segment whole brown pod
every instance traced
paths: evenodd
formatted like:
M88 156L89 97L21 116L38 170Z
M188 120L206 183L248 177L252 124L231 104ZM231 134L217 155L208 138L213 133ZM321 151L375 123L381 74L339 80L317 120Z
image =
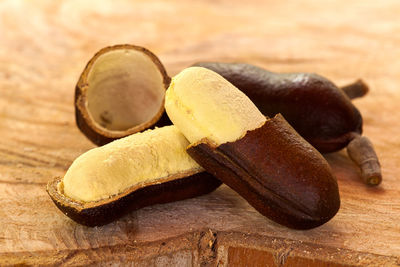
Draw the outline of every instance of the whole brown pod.
M352 103L350 97L354 98L361 96L367 92L368 88L361 80L351 85L344 87L343 90L327 79L317 74L311 73L274 73L250 64L240 63L199 62L193 65L207 68L218 73L247 95L256 105L265 116L273 117L280 112L295 130L312 145L322 153L327 153L337 151L347 146L351 141L355 141L348 149L350 155L361 155L357 157L351 157L361 169L363 180L368 184L375 185L381 183L380 165L372 145L369 141L360 142L363 121L360 112ZM360 150L368 152L359 154ZM371 163L366 166L365 161Z
M210 69L218 73L247 95L265 116L273 117L280 112L298 133L322 153L337 151L343 148L353 139L354 133L362 134L362 118L359 111L342 91L329 80L319 75L311 73L273 73L253 65L241 63L227 63L201 62L194 65Z

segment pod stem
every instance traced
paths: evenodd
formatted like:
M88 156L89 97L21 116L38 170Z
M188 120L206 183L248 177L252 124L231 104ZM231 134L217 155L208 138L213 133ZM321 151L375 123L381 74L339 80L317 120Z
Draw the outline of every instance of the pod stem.
M381 169L379 161L373 146L371 142L367 137L356 134L355 135L354 139L348 144L347 148L347 152L349 156L359 167L361 171L361 177L364 182L369 185L377 185L381 183L382 179Z
M367 84L363 81L360 79L358 79L358 80L352 83L342 87L341 88L347 96L351 99L353 99L361 97L367 94L369 90L369 88Z

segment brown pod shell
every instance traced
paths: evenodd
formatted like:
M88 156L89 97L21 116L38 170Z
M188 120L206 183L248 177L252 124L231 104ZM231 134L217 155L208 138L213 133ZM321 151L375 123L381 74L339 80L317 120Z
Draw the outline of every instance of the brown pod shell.
M332 152L342 149L352 140L355 133L362 134L362 118L360 113L343 91L330 81L322 76L311 73L273 73L253 65L241 63L200 62L193 65L207 68L216 72L222 76L247 95L265 116L273 117L280 112L298 133L322 153ZM360 87L366 91L367 87L365 84L360 83Z
M262 127L247 132L245 136L236 141L225 143L217 147L205 139L188 147L187 152L204 168L241 195L245 199L258 211L265 216L278 223L294 229L309 229L323 224L332 218L337 212L340 206L340 200L337 182L328 164L321 154L301 137L286 121L279 113L275 118L268 120Z
M205 172L198 173L181 173L155 182L142 184L134 186L123 193L113 196L107 199L91 202L80 202L72 199L64 195L59 187L62 178L58 177L48 183L47 187L47 191L54 203L62 212L73 220L80 224L93 227L104 225L113 221L132 211L151 205L176 201L194 197L209 193L213 191L220 186L221 182L211 175Z
M164 113L164 101L165 91L170 82L170 78L160 60L150 51L143 47L127 44L104 47L90 59L79 78L75 88L75 114L77 126L86 137L97 145L103 145L115 140L150 128L154 126L162 126L170 124L167 118L162 120L160 125L155 125ZM113 120L128 120L121 126L111 127ZM90 76L93 69L97 70L96 79ZM98 62L108 66L108 70L104 71ZM96 98L97 103L89 107L91 100ZM128 58L128 53L137 53L132 59ZM143 66L138 63L134 65L135 57L142 62ZM132 101L136 96L138 100L136 105ZM91 90L100 92L87 93ZM139 69L131 69L135 65ZM107 110L106 106L113 102ZM134 116L139 117L133 121ZM100 78L102 74L106 78ZM152 88L153 84L157 89ZM116 55L113 60L112 55ZM110 57L105 60L105 56ZM152 80L152 76L157 77ZM144 111L148 112L144 116Z

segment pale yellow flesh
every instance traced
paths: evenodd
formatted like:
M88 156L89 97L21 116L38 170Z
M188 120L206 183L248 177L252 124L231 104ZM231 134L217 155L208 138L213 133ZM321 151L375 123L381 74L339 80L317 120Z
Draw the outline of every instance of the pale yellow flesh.
M192 172L194 173L204 171L186 152L188 141L175 126L167 126L136 134L114 141L102 147L95 148L83 154L74 161L65 175L59 188L67 196L75 200L86 202L101 200L120 193L131 187L142 183L154 181L156 183L158 179L187 172Z
M98 57L91 69L88 75L87 102L86 104L89 114L96 123L109 130L122 131L149 121L155 116L162 106L165 92L163 77L156 65L149 56L139 51L131 49L118 49L106 53Z
M201 139L207 138L218 145L223 143L235 141L243 136L247 131L255 129L263 125L266 120L265 116L257 108L247 96L217 73L202 67L191 67L184 70L172 79L172 81L166 93L165 107L168 115L171 120L191 143L195 143Z

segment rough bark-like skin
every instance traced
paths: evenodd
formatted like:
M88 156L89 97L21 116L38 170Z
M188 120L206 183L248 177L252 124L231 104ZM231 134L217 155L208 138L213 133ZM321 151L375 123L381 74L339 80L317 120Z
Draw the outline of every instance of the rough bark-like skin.
M267 217L276 222L291 228L300 229L307 229L319 226L332 218L337 212L340 206L340 200L337 182L328 164L319 152L304 140L285 120L279 113L275 118L269 120L261 127L252 131L248 131L246 135L237 141L225 143L217 147L210 144L205 138L197 144L191 145L187 151L199 164L246 199L254 208Z
M212 192L221 185L220 181L211 175L205 172L201 172L196 174L181 178L171 179L166 182L158 184L156 183L143 187L139 187L124 193L119 196L115 196L109 199L95 202L84 203L75 201L67 197L58 191L57 187L61 180L60 176L47 184L47 191L55 204L63 213L78 223L88 226L100 226L111 222L117 219L131 211L139 209L147 206L181 200L198 196Z
M164 88L167 89L171 80L160 60L152 52L145 48L138 46L125 44L123 45L117 45L103 48L92 57L85 67L79 79L75 88L75 113L76 123L78 127L85 136L95 144L100 146L108 143L114 140L139 132L146 130L155 126L160 126L167 125L164 118L160 125L156 125L164 113L164 103L161 104L158 112L151 120L126 130L127 131L111 131L104 128L95 123L89 115L86 106L86 97L87 77L93 65L99 56L114 50L125 49L130 49L139 51L147 55L155 64L163 77Z
M371 185L379 185L382 181L382 175L381 170L380 163L371 142L367 137L363 136L357 136L349 143L347 148L347 152L350 158L360 167L361 171L361 177L366 184Z
M298 133L322 153L337 151L346 146L352 139L355 133L362 133L362 118L360 113L343 91L327 79L316 74L306 73L277 74L249 64L237 63L225 63L201 62L194 65L207 68L218 73L246 94L256 105L264 115L272 117L280 112Z

